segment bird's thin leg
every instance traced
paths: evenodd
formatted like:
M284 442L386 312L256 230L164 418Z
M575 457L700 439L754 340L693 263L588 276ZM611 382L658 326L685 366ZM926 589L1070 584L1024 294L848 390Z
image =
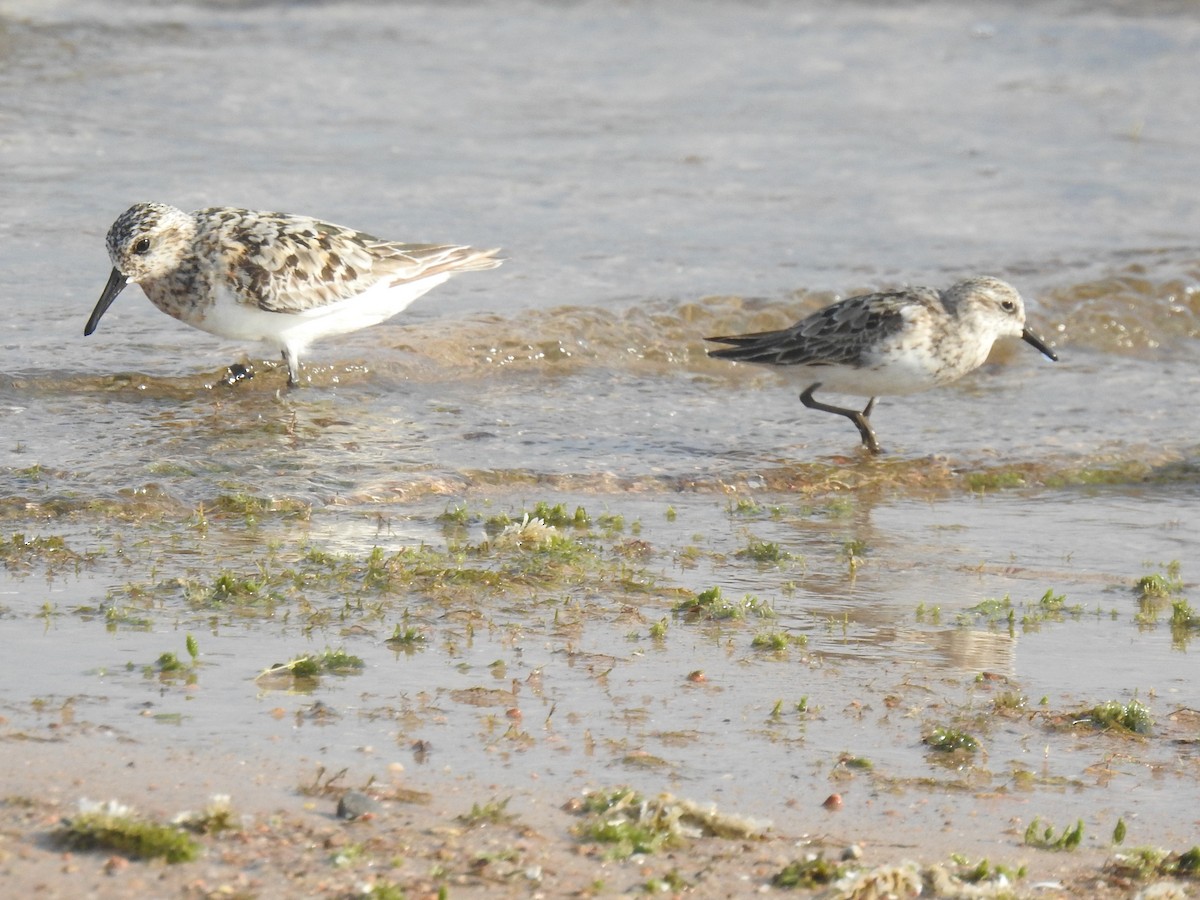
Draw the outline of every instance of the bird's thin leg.
M819 402L813 398L813 393L822 385L818 382L805 390L800 396L801 401L806 407L841 415L851 420L857 428L861 436L863 445L874 455L882 452L877 440L875 433L869 422L869 416L877 399L872 397L863 411L859 411L830 405Z
M287 387L292 388L299 386L299 364L298 357L285 348L281 353L282 358L288 369L288 380Z

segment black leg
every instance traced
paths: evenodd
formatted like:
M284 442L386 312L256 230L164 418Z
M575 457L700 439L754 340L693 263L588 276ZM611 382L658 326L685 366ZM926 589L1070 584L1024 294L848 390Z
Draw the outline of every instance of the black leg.
M841 415L851 420L857 428L861 436L863 445L873 454L878 454L882 452L869 421L869 417L876 401L875 397L871 397L865 408L861 411L838 407L822 403L813 398L813 392L822 385L818 382L812 385L800 395L801 402L808 408L815 409Z
M288 388L294 388L299 386L298 359L289 355L288 350L281 351L281 356L288 369L288 380L287 384Z
M252 366L240 363L233 363L227 369L226 375L222 380L225 384L232 386L242 381L251 379L254 375L254 370Z

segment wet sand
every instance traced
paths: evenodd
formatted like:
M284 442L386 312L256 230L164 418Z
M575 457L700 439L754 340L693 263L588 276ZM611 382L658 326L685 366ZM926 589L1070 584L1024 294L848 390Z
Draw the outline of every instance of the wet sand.
M125 580L98 609L63 602L108 562L108 553L64 566L73 543L10 552L8 587L28 591L36 569L58 601L27 623L10 664L36 674L22 702L10 688L3 739L11 754L5 777L9 877L66 896L85 884L100 897L142 888L203 896L227 887L261 897L300 892L337 897L377 878L419 897L449 884L452 895L627 893L674 870L702 896L734 896L760 888L805 853L863 850L856 871L910 862L957 871L951 857L1018 869L1017 896L1126 896L1134 883L1113 873L1112 829L1123 819L1132 845L1187 851L1197 826L1179 800L1197 790L1196 727L1187 652L1193 629L1169 627L1169 600L1139 600L1134 578L1115 574L1143 551L1105 545L1115 515L1144 509L1142 478L1122 489L1055 488L1079 470L1022 472L1026 487L971 493L952 470L862 458L828 469L792 467L787 494L765 487L577 494L530 486L568 518L586 504L588 525L560 524L555 545L513 544L489 517L518 522L535 507L493 487L442 502L377 503L371 528L354 513L332 528L281 503L208 510L204 527L145 513L120 558ZM160 823L205 804L212 794L229 794L245 833L200 837L205 854L195 863L111 863L111 854L66 854L52 834L81 798L126 802ZM587 792L625 787L716 805L722 814L772 823L764 838L705 838L622 861L578 832L582 818L563 809ZM263 673L277 662L334 647L360 658L365 668L308 681ZM1085 710L1107 699L1143 702L1154 724L1148 736L1090 724ZM1040 557L1038 534L1026 545L1025 520L1039 501L1074 535L1066 559ZM1080 849L1062 853L1028 847L1023 834L1036 816L1058 830L1082 820L1086 832ZM333 810L347 787L378 797L382 805L369 822L339 823ZM975 753L938 753L923 742L944 726L964 729L982 744ZM469 811L501 801L512 822L471 823ZM701 586L716 583L738 615L703 607ZM1192 541L1184 506L1157 520ZM170 648L184 665L165 672L159 654ZM184 650L185 633L199 645L194 662ZM314 797L307 789L345 771Z
M380 779L361 778L369 770L383 769L370 755L343 776L273 760L124 742L102 728L62 726L20 737L38 748L17 769L7 767L2 784L0 863L9 892L22 896L315 896L338 898L394 887L413 899L447 890L450 896L632 896L646 893L646 884L678 877L676 895L739 896L762 893L787 865L817 854L835 860L854 849L848 868L867 874L909 869L940 897L985 895L1117 898L1170 877L1140 882L1117 869L1115 849L1089 844L1073 852L1035 852L1019 846L1029 801L995 792L984 798L984 815L966 813L934 787L883 813L882 822L865 828L844 810L829 811L813 796L787 797L789 828L773 828L754 838L695 838L661 852L610 859L613 848L576 839L582 817L567 809L574 798L551 797L531 783L523 792L450 774L424 776L415 792L403 767L392 763ZM77 797L137 797L137 814L165 822L227 791L234 791L238 828L200 838L204 855L194 863L132 862L117 852L72 852L52 835L75 814ZM980 886L951 878L984 859L1022 871L1020 880ZM337 799L348 788L360 788L379 801L371 815L348 822L336 817ZM507 801L501 821L473 821L471 811L501 799ZM932 826L914 834L909 812L926 804L936 809ZM851 895L825 886L792 894ZM868 803L888 803L877 794Z

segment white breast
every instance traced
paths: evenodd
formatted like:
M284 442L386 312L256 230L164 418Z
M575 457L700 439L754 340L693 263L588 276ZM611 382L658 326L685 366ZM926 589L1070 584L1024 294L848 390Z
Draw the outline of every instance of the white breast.
M422 295L448 278L450 273L440 273L431 277L393 287L384 282L380 282L353 298L295 313L270 312L237 301L228 288L216 287L215 300L197 319L188 322L206 332L230 339L264 341L281 350L287 346L298 352L314 341L327 336L347 333L380 323L401 312Z

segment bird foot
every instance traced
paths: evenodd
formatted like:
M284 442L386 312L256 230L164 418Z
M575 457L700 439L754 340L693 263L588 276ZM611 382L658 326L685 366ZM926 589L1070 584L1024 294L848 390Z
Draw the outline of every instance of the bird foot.
M236 385L237 383L248 380L254 377L255 372L251 365L239 363L234 363L228 367L224 376L220 379L220 383L230 386Z
M885 451L879 445L873 434L869 434L863 431L862 436L863 437L862 446L867 452L874 456L882 455Z

